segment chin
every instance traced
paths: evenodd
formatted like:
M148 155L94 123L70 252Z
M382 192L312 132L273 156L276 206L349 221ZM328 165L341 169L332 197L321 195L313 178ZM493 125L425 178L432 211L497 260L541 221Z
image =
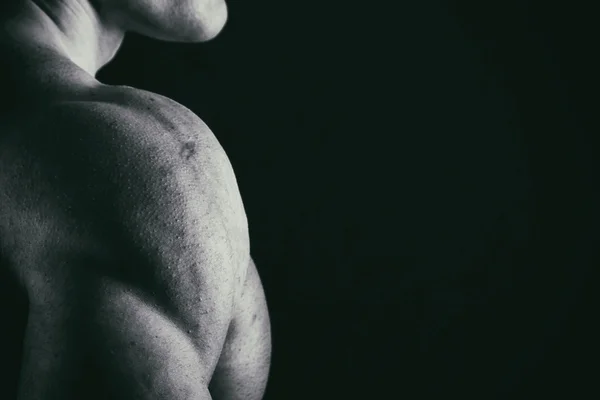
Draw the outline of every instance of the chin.
M225 27L227 20L227 10L225 7L223 12L216 15L211 16L209 20L202 21L201 25L195 32L191 32L190 38L189 42L205 42L213 39L219 35Z
M176 18L181 23L172 25L173 40L181 42L204 42L214 39L224 28L228 18L228 10L225 1L221 0L195 0L187 3L190 8L188 8Z
M179 6L172 7L169 11L163 10L152 12L134 13L130 14L128 30L163 41L189 43L209 41L216 37L225 27L228 17L228 10L224 0L184 0L174 4Z

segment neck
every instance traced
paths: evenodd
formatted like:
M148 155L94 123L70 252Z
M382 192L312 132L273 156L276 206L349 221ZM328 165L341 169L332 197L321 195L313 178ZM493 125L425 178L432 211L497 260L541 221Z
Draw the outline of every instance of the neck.
M65 67L69 65L74 71L78 71L93 78L101 68L105 65L114 57L124 38L124 31L118 28L116 21L103 16L91 5L89 0L26 0L23 5L1 21L4 28L2 33L3 41L8 42L28 54L33 64L43 68L44 61L54 60Z

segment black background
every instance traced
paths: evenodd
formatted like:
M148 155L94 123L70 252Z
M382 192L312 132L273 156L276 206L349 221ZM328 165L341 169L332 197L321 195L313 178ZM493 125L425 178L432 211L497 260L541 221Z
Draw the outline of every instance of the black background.
M598 241L591 138L594 91L595 15L572 2L554 5L539 1L445 2L441 0L374 2L257 1L229 1L230 20L219 38L202 45L162 43L131 35L113 63L100 72L101 81L138 87L172 97L198 114L212 129L227 152L235 169L250 223L253 256L261 273L271 312L273 335L273 363L266 399L432 398L453 395L483 398L542 398L549 395L583 398L597 393L598 353L596 255Z

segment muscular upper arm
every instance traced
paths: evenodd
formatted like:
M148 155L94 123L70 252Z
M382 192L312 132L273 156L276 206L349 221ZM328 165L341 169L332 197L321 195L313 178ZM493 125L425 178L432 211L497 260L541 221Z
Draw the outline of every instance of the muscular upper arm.
M260 277L253 260L250 260L246 277L241 294L234 309L234 315L227 334L227 339L209 387L214 399L241 400L259 400L263 397L266 387L269 373L271 354L271 337L269 313Z
M181 144L168 133L163 125L142 115L121 113L119 109L67 108L56 114L54 129L65 128L61 145L49 143L37 157L41 177L47 178L42 197L48 201L32 213L42 231L32 254L20 268L30 296L31 306L25 343L20 399L91 398L102 389L110 399L209 399L208 384L218 361L234 311L233 303L236 279L242 276L239 265L247 254L247 233L239 202L232 190L230 171L220 163L219 154L207 150L208 161L193 163L180 152ZM210 139L198 138L197 146L211 146Z

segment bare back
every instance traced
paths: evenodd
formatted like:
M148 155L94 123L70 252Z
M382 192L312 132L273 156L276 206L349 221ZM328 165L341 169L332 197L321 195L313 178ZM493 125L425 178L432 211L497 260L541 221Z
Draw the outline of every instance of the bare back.
M235 177L224 151L206 125L190 111L165 97L131 88L102 86L76 98L54 101L17 118L6 116L0 123L0 272L23 306L8 322L6 340L23 341L18 399L72 398L209 399L261 399L268 375L270 351L269 320L261 282L250 256L247 222ZM27 312L26 326L22 313Z

